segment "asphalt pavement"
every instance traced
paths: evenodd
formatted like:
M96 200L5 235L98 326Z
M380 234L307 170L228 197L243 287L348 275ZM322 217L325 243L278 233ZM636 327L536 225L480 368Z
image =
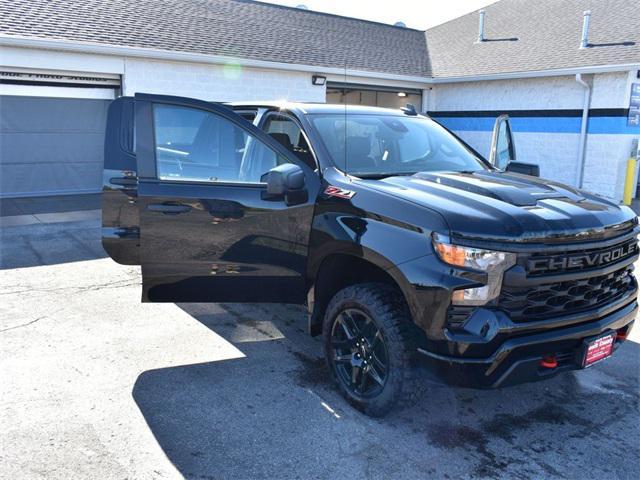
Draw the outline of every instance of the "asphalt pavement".
M352 409L333 388L322 360L320 340L306 336L304 308L278 304L141 304L139 268L118 265L105 256L99 241L98 219L59 223L39 223L1 227L0 248L0 477L7 479L266 479L567 478L571 479L640 478L640 329L608 360L585 371L565 374L546 382L488 391L453 388L433 383L426 372L420 372L427 386L415 406L373 420Z

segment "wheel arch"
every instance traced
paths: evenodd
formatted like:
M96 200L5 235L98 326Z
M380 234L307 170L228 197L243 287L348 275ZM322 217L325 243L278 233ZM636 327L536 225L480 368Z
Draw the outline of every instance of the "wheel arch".
M407 297L409 285L407 280L391 261L374 251L364 248L357 254L351 251L335 251L322 258L311 276L312 282L308 291L307 302L309 313L309 333L314 336L322 333L322 322L325 311L332 297L339 291L346 287L360 283L378 282L391 285L401 293L407 305L411 305Z

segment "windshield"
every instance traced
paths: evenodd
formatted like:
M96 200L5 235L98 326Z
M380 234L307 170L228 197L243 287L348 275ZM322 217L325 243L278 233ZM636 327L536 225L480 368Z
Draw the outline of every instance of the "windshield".
M362 114L362 115L324 114L322 115L309 115L309 119L319 133L336 166L345 172L355 176L370 177L379 177L397 174L409 175L418 172L446 171L467 172L489 169L479 158L442 127L428 118L418 117Z

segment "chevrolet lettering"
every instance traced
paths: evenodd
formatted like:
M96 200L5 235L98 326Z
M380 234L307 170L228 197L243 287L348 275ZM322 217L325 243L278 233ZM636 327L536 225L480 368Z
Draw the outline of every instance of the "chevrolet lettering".
M622 246L618 247L602 252L594 252L596 253L561 257L556 257L540 258L529 260L528 265L528 271L534 274L540 272L547 272L557 270L567 270L587 268L610 264L637 253L638 249L637 243L632 242Z
M498 117L487 158L412 106L396 110L361 106L268 102L212 103L189 98L141 94L115 99L109 107L105 146L102 204L102 244L116 262L142 267L142 302L273 302L306 305L309 334L321 336L327 367L338 389L353 406L375 417L412 398L420 378L415 369L428 367L444 382L480 388L500 388L519 383L544 380L567 371L598 365L617 352L632 328L637 310L637 284L632 270L638 257L638 219L630 209L576 188L539 178L539 166L518 161L507 115Z

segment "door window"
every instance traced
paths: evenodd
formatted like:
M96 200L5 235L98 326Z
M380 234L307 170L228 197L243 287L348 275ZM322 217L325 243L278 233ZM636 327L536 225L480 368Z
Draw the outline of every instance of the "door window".
M503 115L497 118L495 125L490 155L490 161L496 168L505 169L508 163L515 160L515 152L508 115Z
M179 181L260 183L262 176L275 166L288 162L288 160L237 125L225 118L208 111L171 105L155 104L154 110L155 152L158 178L162 180Z
M498 134L497 151L497 164L498 168L505 168L510 159L510 146L508 129L507 122L503 121L500 125Z

